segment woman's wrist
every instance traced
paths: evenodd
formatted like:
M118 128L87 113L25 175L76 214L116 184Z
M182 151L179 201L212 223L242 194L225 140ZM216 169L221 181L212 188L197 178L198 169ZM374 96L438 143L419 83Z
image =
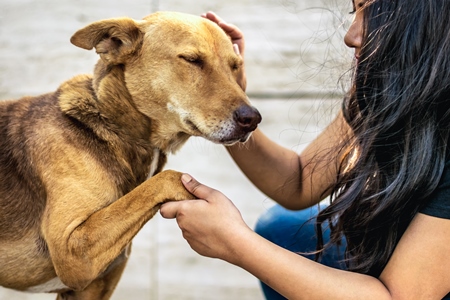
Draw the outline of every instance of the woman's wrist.
M241 267L245 266L247 258L253 256L252 252L256 249L258 243L254 243L261 237L250 228L246 225L239 230L235 230L227 240L227 250L225 255L222 259L228 262L237 266Z

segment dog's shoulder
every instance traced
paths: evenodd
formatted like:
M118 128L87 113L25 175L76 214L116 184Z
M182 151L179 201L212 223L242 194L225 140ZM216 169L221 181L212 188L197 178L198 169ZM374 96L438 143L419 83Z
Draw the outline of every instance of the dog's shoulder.
M62 84L57 91L58 103L64 116L71 120L72 126L77 128L79 136L83 132L83 138L77 140L85 149L89 147L92 154L111 171L116 164L118 169L129 168L133 170L133 177L139 177L138 183L146 178L139 178L144 175L141 169L147 170L150 163L153 148L150 143L151 122L142 115L137 113L133 107L124 106L129 95L118 88L123 84L122 80L114 86L107 80L103 82L104 73L101 78L96 78L86 75L79 75ZM134 130L140 126L145 127L146 134L142 135L136 134ZM127 166L118 165L117 161L129 162ZM93 142L97 147L91 147ZM103 87L98 87L100 82ZM117 171L121 174L125 171ZM104 91L99 93L99 89Z
M87 126L80 121L70 117L70 114L98 114L95 110L95 94L92 88L92 77L85 75L79 75L63 83L57 91L34 97L25 97L15 100L0 101L0 183L0 226L3 230L0 234L0 239L5 238L13 239L18 238L29 228L33 228L40 222L40 218L46 206L46 202L48 189L43 174L51 172L50 167L54 168L55 162L64 160L68 153L88 153L95 159L102 155L91 150L86 146L91 144L91 149L99 149L95 144L98 139Z
M55 92L37 97L26 97L18 100L0 101L0 183L0 216L0 228L2 228L0 239L6 238L12 240L20 237L22 233L36 225L45 207L45 189L36 169L36 163L30 155L34 143L46 143L38 140L37 135L45 136L45 132L41 132L41 124L54 123L56 110L55 106L57 98Z

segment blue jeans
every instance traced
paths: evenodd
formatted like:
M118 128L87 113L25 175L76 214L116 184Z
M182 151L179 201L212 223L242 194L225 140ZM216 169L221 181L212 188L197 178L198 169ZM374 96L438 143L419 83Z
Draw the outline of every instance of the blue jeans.
M315 218L320 210L316 206L299 211L290 211L278 205L275 205L262 215L256 224L255 231L264 238L280 246L293 252L302 252L306 253L316 251L316 246ZM346 243L344 239L339 247L335 246L327 248L324 252L320 263L334 268L345 269L344 254ZM275 291L265 284L261 283L262 289L266 299L274 300L277 299L286 299ZM323 232L324 245L329 241L330 230L328 229ZM314 254L310 254L302 255L310 259L314 260ZM323 227L324 229L328 226L324 223Z

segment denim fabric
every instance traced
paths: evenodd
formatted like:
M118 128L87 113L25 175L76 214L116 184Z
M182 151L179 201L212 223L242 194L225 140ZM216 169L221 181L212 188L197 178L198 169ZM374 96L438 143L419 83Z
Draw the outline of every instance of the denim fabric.
M319 213L319 208L316 206L299 211L290 211L278 205L275 205L262 215L256 224L255 231L264 238L280 246L293 252L303 252L300 254L310 259L314 259L314 254L303 254L304 253L312 252L316 250L315 216ZM322 257L321 263L328 266L341 269L345 269L345 263L343 262L346 243L344 239L339 247L335 246L326 249ZM286 299L265 284L261 283L262 289L266 299L274 300L277 299ZM323 232L324 244L329 241L330 230L328 229ZM324 230L327 225L323 225Z

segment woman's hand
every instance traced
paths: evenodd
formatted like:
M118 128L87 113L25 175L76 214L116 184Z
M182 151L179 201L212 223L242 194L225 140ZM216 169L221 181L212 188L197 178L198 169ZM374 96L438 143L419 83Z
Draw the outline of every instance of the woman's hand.
M244 222L239 211L229 199L220 192L198 182L185 173L182 177L182 181L188 191L200 199L171 202L167 202L161 206L160 212L163 217L171 219L176 218L183 235L193 250L204 256L221 259L232 263L235 258L233 254L233 240L243 231L252 231Z
M215 23L219 25L230 37L232 41L233 45L237 45L237 50L235 47L235 51L237 51L237 54L241 56L243 58L244 57L245 45L244 35L238 27L232 24L230 24L226 22L221 18L213 12L208 12L201 15L203 17L210 20Z
M235 52L244 60L245 43L244 36L240 29L236 26L228 23L214 13L212 12L208 12L201 15L203 17L215 23L224 30L225 33L230 36L233 46ZM243 63L238 75L237 80L238 83L245 92L246 89L246 81L245 68Z

